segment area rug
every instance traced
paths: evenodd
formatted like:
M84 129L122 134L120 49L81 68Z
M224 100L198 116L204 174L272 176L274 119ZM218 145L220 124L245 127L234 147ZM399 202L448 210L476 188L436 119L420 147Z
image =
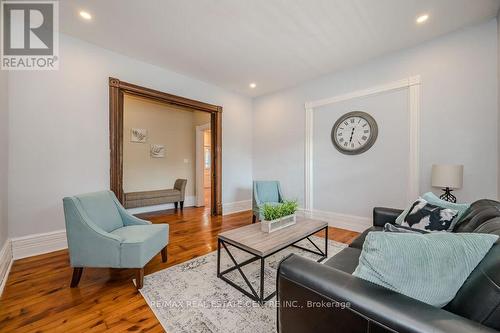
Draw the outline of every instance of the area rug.
M247 333L267 333L276 332L276 302L275 297L262 306L252 300L216 276L217 251L208 254L146 276L141 293L167 333L226 333L230 332ZM265 292L266 296L275 290L276 273L279 262L287 255L295 253L307 258L316 260L319 256L293 247L289 247L267 258L265 264ZM258 292L260 277L260 261L258 260L242 268L254 288ZM328 252L330 258L341 250L347 245L330 240ZM225 276L247 290L247 286L239 273L235 270ZM230 251L239 263L252 256L228 245ZM226 251L221 250L221 271L232 266ZM324 248L324 238L310 237L320 248ZM304 240L297 244L307 248L315 249L308 241Z

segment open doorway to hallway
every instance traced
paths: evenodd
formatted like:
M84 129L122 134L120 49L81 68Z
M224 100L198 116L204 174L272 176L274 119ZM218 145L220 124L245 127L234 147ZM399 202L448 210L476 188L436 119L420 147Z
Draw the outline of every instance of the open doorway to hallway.
M212 189L212 135L210 124L210 122L196 127L196 207L204 207L208 208L211 207Z
M133 213L139 213L172 209L196 206L195 197L197 190L197 182L201 183L202 193L206 192L209 200L211 196L211 157L211 144L210 117L209 113L176 106L133 95L125 94L123 109L123 186L125 201L123 205ZM203 125L202 150L204 177L196 177L196 128ZM210 199L205 206L210 207Z
M204 199L205 207L210 207L211 199L211 131L207 129L204 133L204 178L203 176L204 182Z

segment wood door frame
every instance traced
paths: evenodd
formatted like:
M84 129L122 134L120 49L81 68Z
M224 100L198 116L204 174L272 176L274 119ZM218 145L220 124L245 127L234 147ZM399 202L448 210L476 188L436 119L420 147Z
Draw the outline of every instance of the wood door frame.
M109 112L110 146L110 188L116 195L119 201L124 204L123 177L123 122L124 94L139 96L172 105L210 113L211 117L211 127L212 147L211 151L212 159L212 171L211 184L212 188L211 215L222 215L222 107L182 97L125 82L115 78L109 77Z

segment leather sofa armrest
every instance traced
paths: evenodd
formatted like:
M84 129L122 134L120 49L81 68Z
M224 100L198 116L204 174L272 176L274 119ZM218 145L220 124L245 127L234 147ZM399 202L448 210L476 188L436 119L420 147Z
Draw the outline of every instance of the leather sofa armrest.
M277 278L278 320L278 331L284 333L332 332L332 327L337 327L338 331L346 333L357 332L369 332L372 326L377 326L392 330L399 333L480 333L492 333L497 332L480 324L447 311L440 309L356 277L331 267L292 254L280 263ZM333 308L327 305L327 309L320 307L312 309L306 305L308 300L318 300L318 298L327 302L338 303L348 305L343 308ZM341 323L346 323L344 327L338 327Z
M380 207L375 207L373 210L373 225L376 226L382 227L387 223L395 224L396 218L404 211L400 209L399 209Z

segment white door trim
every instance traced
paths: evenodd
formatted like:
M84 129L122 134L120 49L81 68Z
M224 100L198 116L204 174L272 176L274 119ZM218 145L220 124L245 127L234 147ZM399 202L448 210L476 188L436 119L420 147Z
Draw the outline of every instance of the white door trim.
M11 239L7 239L4 244L0 251L0 297L2 294L4 289L11 269L13 262Z
M195 166L196 170L195 183L196 181L195 192L196 197L195 200L195 206L200 207L204 206L204 131L210 129L210 123L196 126L196 159Z
M389 91L409 88L409 140L410 144L409 151L409 173L408 182L407 201L410 202L419 196L420 146L420 101L421 95L420 88L421 82L419 74L408 78L373 87L319 100L307 102L305 104L305 205L305 214L311 214L313 209L313 133L314 109L323 106L356 98L383 93Z

